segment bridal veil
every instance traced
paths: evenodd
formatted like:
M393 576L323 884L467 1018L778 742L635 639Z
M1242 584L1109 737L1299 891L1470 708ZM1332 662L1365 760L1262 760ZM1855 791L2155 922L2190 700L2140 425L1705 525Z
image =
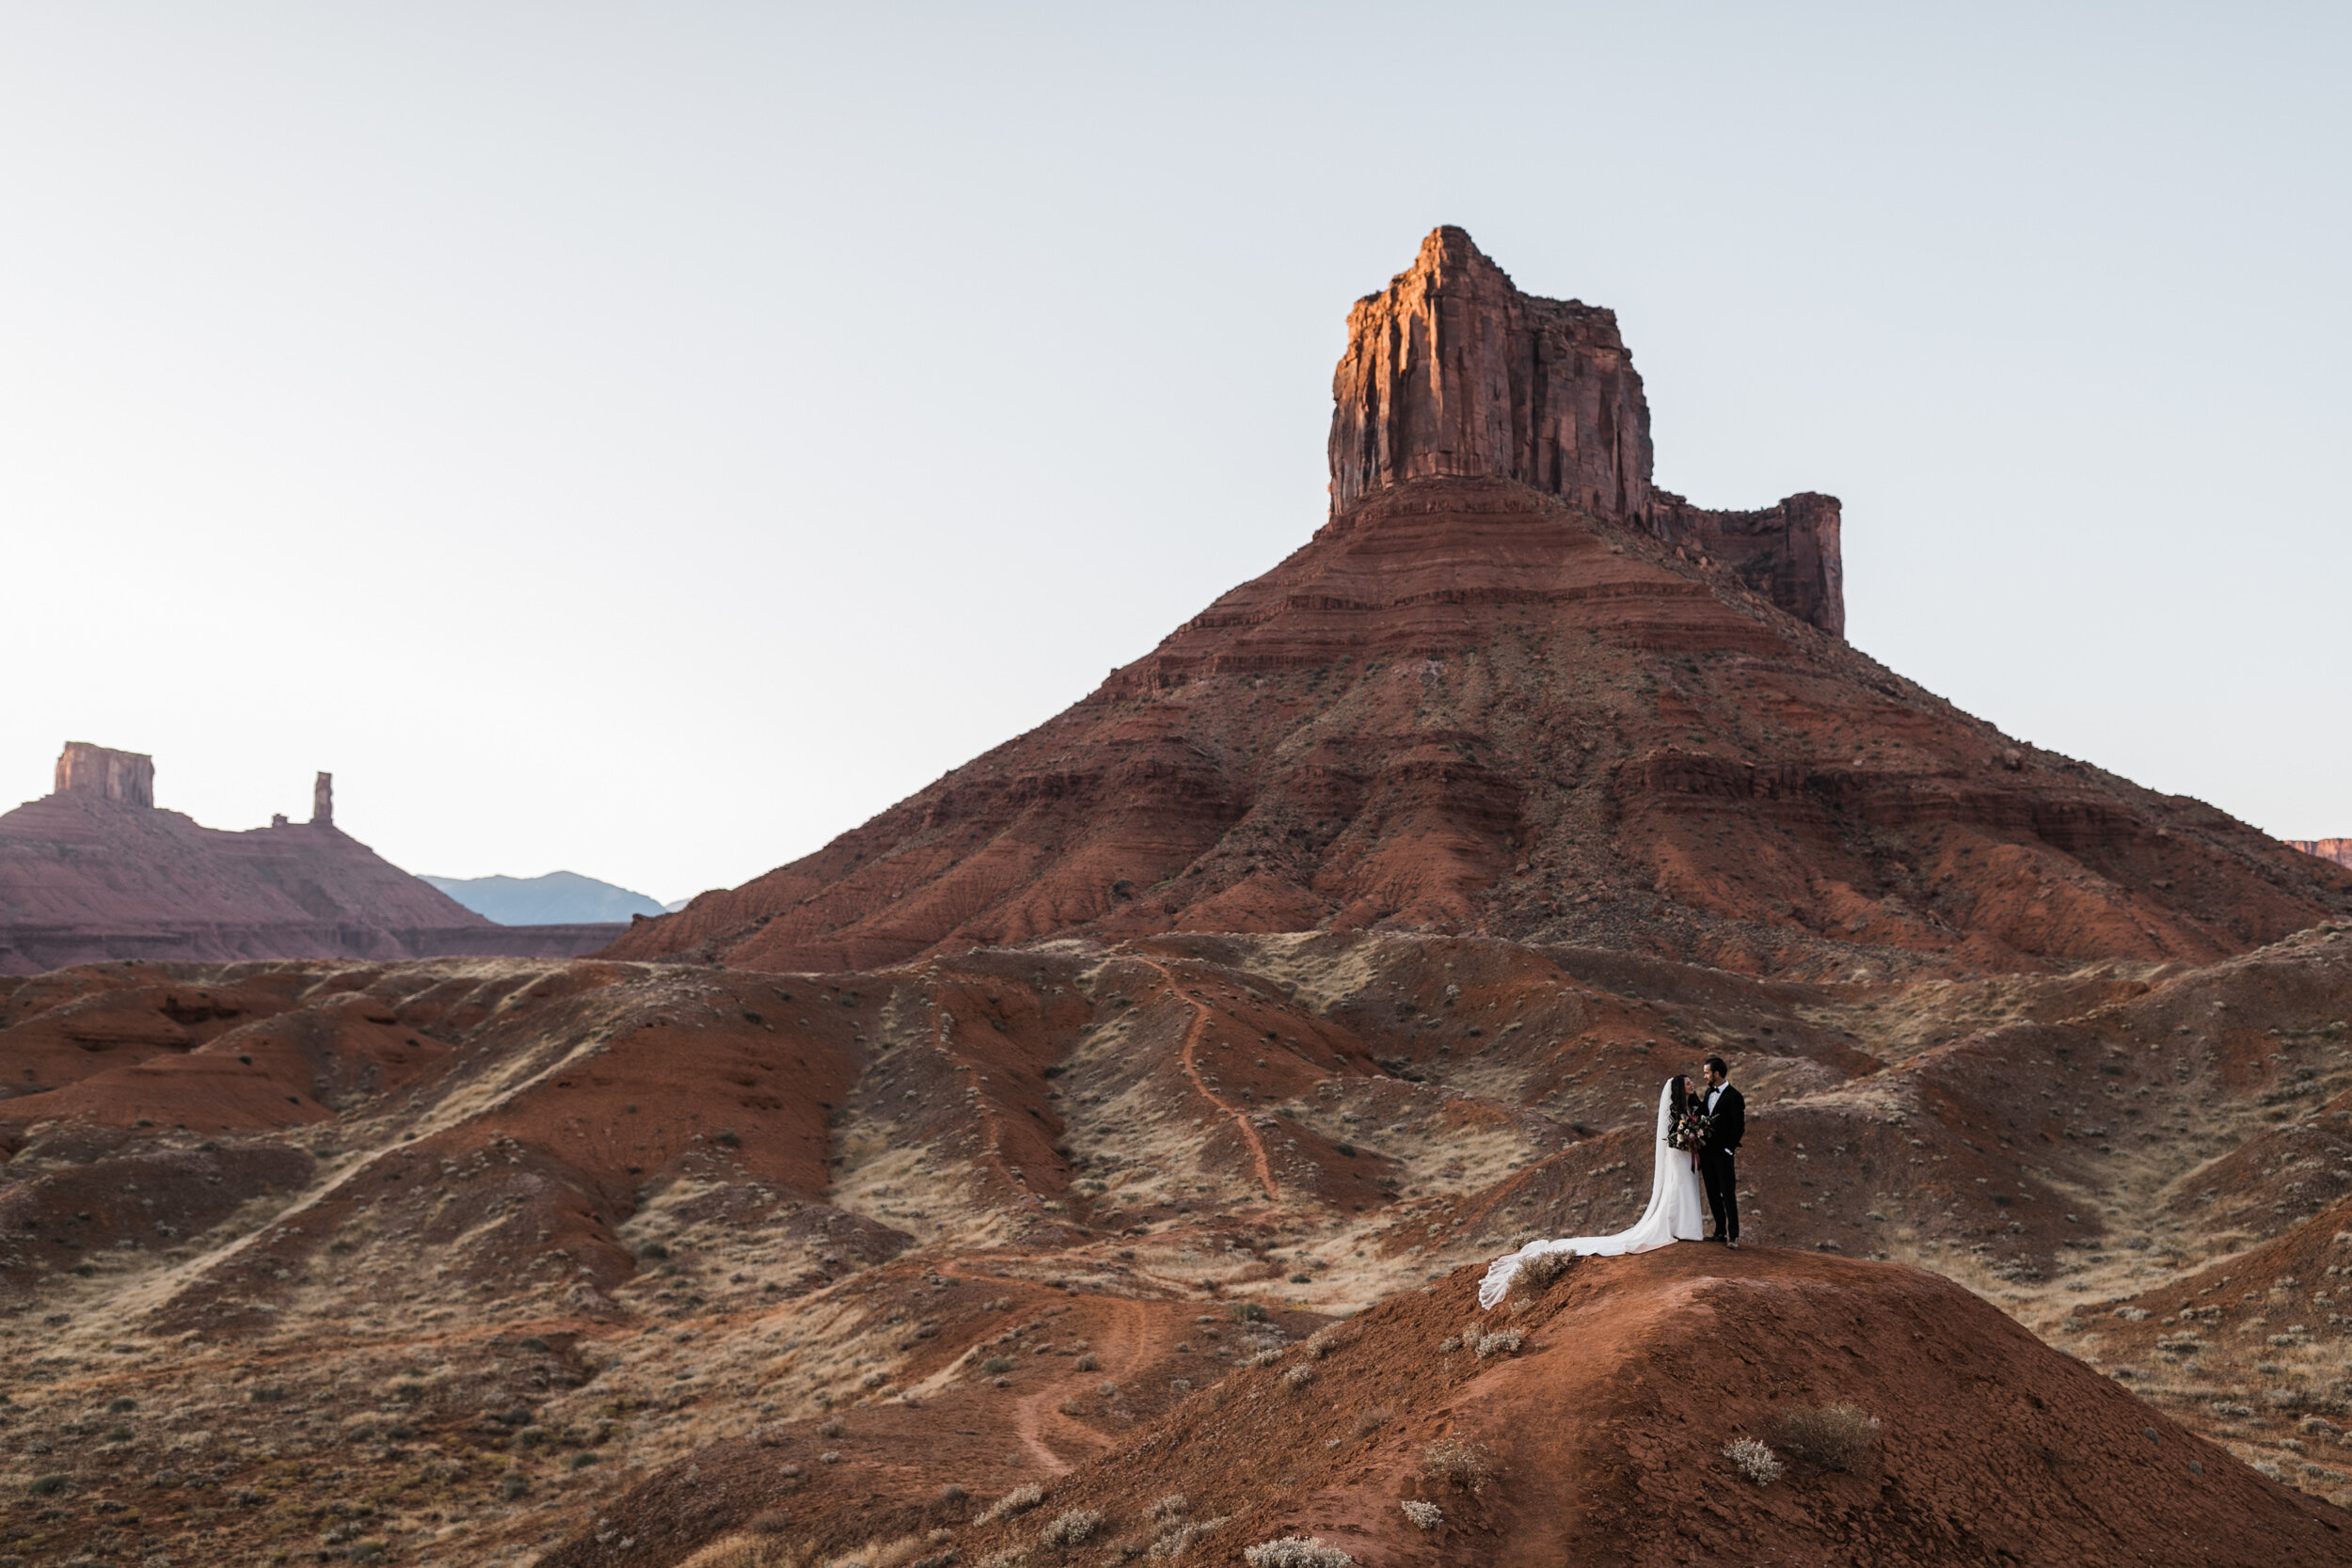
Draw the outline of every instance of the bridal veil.
M1610 1256L1653 1251L1677 1241L1698 1241L1704 1238L1704 1212L1701 1183L1687 1151L1670 1148L1666 1143L1672 1080L1661 1088L1653 1148L1653 1180L1648 1205L1633 1227L1612 1235L1535 1241L1493 1262L1479 1286L1480 1307L1491 1310L1506 1294L1522 1263L1534 1257L1555 1253Z

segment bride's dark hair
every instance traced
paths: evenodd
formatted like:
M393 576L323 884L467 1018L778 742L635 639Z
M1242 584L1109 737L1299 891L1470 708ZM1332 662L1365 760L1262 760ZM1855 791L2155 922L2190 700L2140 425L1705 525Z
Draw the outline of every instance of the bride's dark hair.
M1671 1117L1679 1117L1685 1109L1690 1098L1688 1079L1685 1075L1677 1074L1670 1081L1671 1090L1669 1101L1669 1113Z

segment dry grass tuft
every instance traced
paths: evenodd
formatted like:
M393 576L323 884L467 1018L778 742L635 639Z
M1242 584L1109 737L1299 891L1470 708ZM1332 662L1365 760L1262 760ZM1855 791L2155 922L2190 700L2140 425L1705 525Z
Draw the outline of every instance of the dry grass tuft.
M1219 1528L1228 1522L1225 1515L1208 1519L1181 1524L1172 1520L1161 1526L1161 1532L1149 1548L1149 1556L1160 1559L1173 1559L1179 1557L1197 1541Z
M1512 1282L1512 1294L1533 1295L1540 1293L1571 1272L1580 1259L1580 1255L1567 1252L1542 1253L1522 1262Z
M1093 1536L1102 1524L1104 1516L1100 1511L1084 1509L1072 1509L1057 1516L1045 1527L1039 1538L1041 1544L1065 1548L1081 1545Z
M1754 1438L1740 1438L1726 1444L1721 1451L1741 1474L1759 1486L1768 1485L1779 1479L1784 1472L1784 1465L1768 1446Z
M1492 1458L1483 1447L1454 1436L1447 1436L1428 1445L1422 1449L1422 1469L1425 1475L1474 1495L1480 1494L1493 1476Z
M800 1568L804 1560L799 1552L773 1541L734 1535L707 1545L683 1561L679 1568Z
M1854 1407L1841 1404L1816 1408L1798 1408L1784 1415L1776 1426L1781 1450L1797 1459L1828 1469L1850 1471L1867 1455L1878 1433L1880 1422Z
M991 1524L1018 1515L1039 1506L1043 1500L1042 1488L1036 1484L1028 1484L1014 1489L1001 1497L979 1514L975 1522L980 1524Z
M1250 1546L1243 1554L1249 1568L1349 1568L1355 1561L1352 1556L1337 1548L1325 1545L1319 1538L1291 1536Z

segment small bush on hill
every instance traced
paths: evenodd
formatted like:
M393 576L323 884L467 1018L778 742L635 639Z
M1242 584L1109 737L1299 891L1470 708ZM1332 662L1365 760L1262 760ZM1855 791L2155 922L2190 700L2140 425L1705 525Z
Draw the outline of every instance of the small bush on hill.
M1569 1273L1577 1264L1580 1256L1569 1251L1540 1254L1523 1262L1513 1280L1514 1291L1540 1292Z
M1325 1545L1319 1538L1291 1536L1251 1546L1245 1550L1244 1559L1250 1568L1348 1568L1356 1561L1350 1555L1337 1548Z
M1793 1409L1782 1417L1776 1429L1781 1450L1800 1460L1829 1469L1849 1471L1867 1454L1881 1423L1852 1406L1840 1404L1824 1407Z
M1481 1493L1492 1475L1491 1459L1485 1449L1457 1437L1449 1436L1427 1445L1423 1449L1422 1468L1424 1474L1474 1495Z
M1768 1485L1780 1478L1785 1467L1769 1447L1755 1438L1740 1438L1726 1444L1721 1451L1742 1475L1759 1486Z
M980 1514L976 1523L989 1524L1018 1515L1039 1506L1044 1498L1041 1487L1029 1483L1005 1494Z
M1103 1515L1098 1510L1075 1509L1065 1512L1050 1522L1040 1534L1041 1544L1068 1548L1081 1545L1096 1532L1103 1521Z

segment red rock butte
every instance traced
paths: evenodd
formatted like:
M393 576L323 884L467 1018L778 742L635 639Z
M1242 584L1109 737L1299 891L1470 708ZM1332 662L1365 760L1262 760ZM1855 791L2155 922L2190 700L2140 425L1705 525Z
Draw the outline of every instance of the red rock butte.
M2308 841L2285 840L2291 848L2352 869L2352 838L2330 838Z
M240 832L209 829L154 803L154 763L144 754L71 741L58 758L54 793L0 816L0 974L30 974L67 965L130 958L209 961L344 957L385 958L453 955L570 957L609 940L617 927L501 927L489 922L342 832L333 823L331 774L316 775L310 820L296 824L279 815L268 828Z
M1653 486L1648 406L1610 311L1525 294L1456 228L1432 232L1411 269L1355 305L1334 385L1329 520L1286 561L1224 596L1045 725L988 752L808 857L631 929L608 954L780 970L850 969L1066 934L1120 940L1165 931L1421 930L1640 951L1750 973L1820 978L2060 967L2100 958L2211 962L2352 908L2352 876L2213 810L2020 742L1886 669L1845 642L1838 502L1807 493L1757 512L1707 512Z

